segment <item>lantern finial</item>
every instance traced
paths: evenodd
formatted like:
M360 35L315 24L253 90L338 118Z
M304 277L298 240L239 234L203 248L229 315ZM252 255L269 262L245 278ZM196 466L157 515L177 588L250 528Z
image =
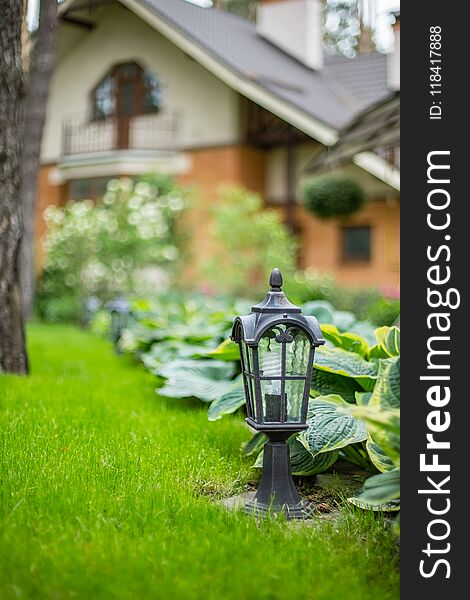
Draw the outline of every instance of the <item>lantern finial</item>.
M272 293L273 292L279 292L281 291L281 287L283 283L283 280L281 272L278 268L274 268L272 272L271 271L270 279L269 283L270 283Z

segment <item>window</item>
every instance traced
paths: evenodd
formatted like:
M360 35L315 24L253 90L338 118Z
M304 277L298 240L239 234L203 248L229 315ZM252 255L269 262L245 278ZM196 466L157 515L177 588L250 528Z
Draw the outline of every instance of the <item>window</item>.
M371 226L348 226L342 228L342 260L346 262L358 261L369 262L371 254Z
M116 117L125 119L137 115L157 112L161 109L162 97L162 85L160 79L149 71L144 69L134 62L120 64L114 67L110 71L93 90L91 100L91 113L94 120Z
M93 107L93 118L96 119L106 118L114 115L116 106L115 95L115 81L111 76L107 75L95 89Z
M103 196L106 190L107 184L110 178L108 177L98 177L96 178L71 180L69 184L69 199L74 200L95 199Z

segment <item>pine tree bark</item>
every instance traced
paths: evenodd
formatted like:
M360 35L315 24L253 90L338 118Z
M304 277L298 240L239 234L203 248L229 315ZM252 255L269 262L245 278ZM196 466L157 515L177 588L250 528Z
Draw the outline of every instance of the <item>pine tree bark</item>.
M34 236L38 177L40 166L40 158L41 144L46 114L46 109L50 82L54 65L57 24L57 0L40 0L39 24L31 56L24 115L23 132L22 171L20 197L23 209L23 237L21 247L20 269L23 310L25 319L30 315L33 300L35 277L35 265Z
M20 247L22 232L22 214L19 196L21 173L20 167L21 153L21 139L18 134L21 123L21 113L24 96L22 61L21 34L23 3L16 0L0 0L0 195L0 372L26 373L28 368L20 293L19 268Z

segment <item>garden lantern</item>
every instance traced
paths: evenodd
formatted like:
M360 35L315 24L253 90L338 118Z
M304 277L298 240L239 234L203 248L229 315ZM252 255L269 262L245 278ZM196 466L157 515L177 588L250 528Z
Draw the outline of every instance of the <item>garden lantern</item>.
M110 331L110 336L118 352L118 343L122 335L123 330L128 326L131 313L131 307L129 301L122 297L118 297L106 303L106 308L110 314L111 318Z
M302 315L301 309L290 302L282 290L282 274L277 268L271 272L270 283L271 288L262 302L252 307L251 315L236 317L233 325L232 338L239 346L247 408L247 423L257 431L265 433L269 439L264 446L263 469L261 481L254 499L245 506L245 512L260 514L270 511L283 513L290 519L306 518L308 514L294 485L291 472L289 449L287 441L290 436L307 428L306 421L315 347L325 343L316 317Z
M96 315L99 310L100 310L101 304L100 300L96 296L92 296L85 299L84 306L84 313L82 321L84 327L89 326L93 319Z

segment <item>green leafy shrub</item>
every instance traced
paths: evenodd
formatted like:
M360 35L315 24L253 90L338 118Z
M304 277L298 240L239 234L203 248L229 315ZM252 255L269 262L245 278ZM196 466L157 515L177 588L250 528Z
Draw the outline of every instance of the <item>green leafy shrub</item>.
M349 332L340 332L336 326L322 325L322 332L329 345L317 349L314 365L307 423L308 429L292 438L297 441L293 471L296 475L313 475L329 468L341 457L372 473L379 473L367 479L362 492L349 500L362 508L393 511L399 509L399 476L400 454L399 423L400 391L400 337L398 328L381 327L375 331L376 343L371 345L359 335ZM245 448L254 446L255 437ZM261 466L259 456L254 466Z
M368 321L377 326L390 325L395 324L400 314L400 302L398 289L389 287L384 289L370 288L354 288L342 286L336 282L332 276L312 268L301 271L296 271L292 277L284 283L284 288L289 298L296 304L304 304L310 301L325 300L338 309L353 313L359 321Z
M305 208L318 217L322 219L326 219L334 217L346 217L351 215L358 211L363 205L365 201L365 193L359 184L352 179L327 175L316 177L311 179L304 184L303 191L303 199Z
M102 201L95 203L90 200L69 203L65 208L48 207L45 212L49 232L45 241L46 263L39 285L37 303L41 315L53 321L78 317L85 298L94 295L103 302L118 294L147 293L158 285L169 284L179 255L179 242L176 230L176 219L185 207L185 195L169 177L148 176L136 181L126 178L110 181Z
M348 310L356 314L358 318L362 320L366 319L378 326L387 325L393 325L399 317L400 311L400 302L398 290L394 289L390 289L380 290L376 288L356 289L336 285L331 288L328 298L335 306L343 310Z
M265 210L260 196L245 189L236 187L222 189L219 200L213 210L213 223L211 227L211 235L217 248L213 258L207 260L203 268L204 278L218 291L223 281L223 291L236 295L243 295L248 288L253 294L265 292L265 284L274 265L280 268L287 281L295 271L296 255L296 241L282 222L280 214L273 210Z
M287 296L296 304L302 304L314 300L331 300L333 292L336 288L336 284L333 276L327 273L319 271L310 267L304 270L297 270L291 278L285 280L283 286Z

